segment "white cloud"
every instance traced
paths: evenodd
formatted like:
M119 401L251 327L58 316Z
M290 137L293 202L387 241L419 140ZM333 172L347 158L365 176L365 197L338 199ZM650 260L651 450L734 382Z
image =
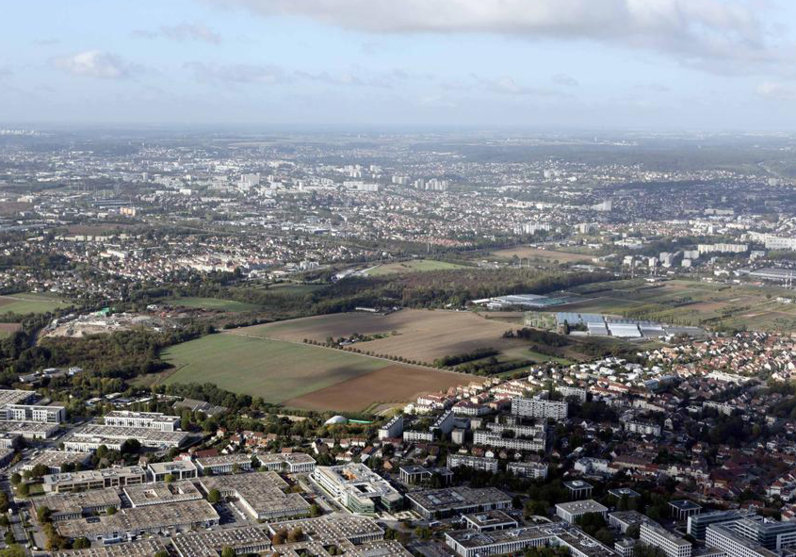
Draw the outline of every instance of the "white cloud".
M280 67L271 65L231 64L209 64L201 62L191 62L184 65L193 72L195 78L202 82L217 82L230 84L239 83L253 83L274 84L290 82L294 79Z
M205 25L199 24L182 23L174 26L162 26L156 31L136 30L132 32L133 37L153 39L162 38L180 42L197 41L212 44L220 44L222 40L221 36Z
M559 98L567 96L562 92L550 89L535 87L530 87L519 83L513 78L508 76L504 76L496 78L485 78L472 73L471 76L479 86L490 92L507 95L520 96L531 96L551 98Z
M532 39L588 40L625 47L641 48L674 56L684 64L704 70L724 73L754 71L761 65L784 64L783 45L771 43L774 32L759 19L768 4L738 0L299 0L203 0L217 5L243 6L265 16L292 15L305 17L328 24L373 33L493 33L519 36Z
M54 64L58 68L74 75L106 79L123 79L129 77L138 71L138 67L127 62L113 54L97 50L93 50L74 54L76 55L54 58Z
M573 77L563 73L559 73L552 76L552 80L554 84L563 85L569 87L575 87L579 85L579 82Z
M768 81L758 85L755 91L757 95L766 99L781 101L791 101L796 99L796 87L775 82Z

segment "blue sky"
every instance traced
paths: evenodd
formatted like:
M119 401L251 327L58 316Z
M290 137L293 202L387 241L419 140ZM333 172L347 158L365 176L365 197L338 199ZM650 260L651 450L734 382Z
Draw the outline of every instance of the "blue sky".
M796 2L765 0L68 0L5 3L0 14L0 123L276 124L376 126L433 126L777 130L791 130L796 124Z

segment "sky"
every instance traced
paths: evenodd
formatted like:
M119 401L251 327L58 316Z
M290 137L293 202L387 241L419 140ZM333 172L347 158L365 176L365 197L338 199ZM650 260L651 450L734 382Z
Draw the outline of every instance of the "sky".
M185 125L433 127L775 131L793 131L796 123L796 2L789 0L67 0L6 0L0 9L0 127L23 123L95 125Z

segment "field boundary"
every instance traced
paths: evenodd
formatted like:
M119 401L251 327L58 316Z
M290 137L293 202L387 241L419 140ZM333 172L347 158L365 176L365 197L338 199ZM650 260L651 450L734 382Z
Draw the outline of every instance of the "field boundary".
M223 331L219 334L225 334L258 340L287 343L319 349L345 353L353 355L404 366L409 367L413 367L425 370L449 373L462 376L470 376L476 378L477 376L452 370L420 364L414 364L367 354L320 345L301 342L302 341L289 340L280 338L234 332L241 329Z

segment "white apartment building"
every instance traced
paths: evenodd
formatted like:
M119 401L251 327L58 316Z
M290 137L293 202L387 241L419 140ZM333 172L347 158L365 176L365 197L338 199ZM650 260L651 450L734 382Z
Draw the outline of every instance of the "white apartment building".
M462 466L493 473L497 473L498 469L498 460L494 458L480 457L466 455L450 454L447 458L447 468L452 469Z
M568 413L568 406L566 402L542 400L540 399L519 398L511 399L511 410L513 415L524 417L538 418L559 420L567 418Z
M394 438L402 436L404 421L403 414L398 414L385 424L378 429L378 437L381 441L386 438Z

